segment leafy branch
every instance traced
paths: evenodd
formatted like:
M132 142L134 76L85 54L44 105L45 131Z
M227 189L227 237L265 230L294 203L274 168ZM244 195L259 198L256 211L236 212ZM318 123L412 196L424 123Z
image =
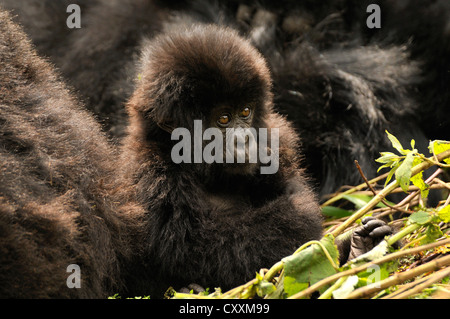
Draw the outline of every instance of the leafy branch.
M386 131L388 137L398 154L391 152L382 152L376 161L382 165L379 170L388 168L389 172L371 180L367 179L358 165L364 183L343 192L335 194L322 205L323 213L330 217L326 224L330 226L321 240L308 242L291 255L278 262L269 269L261 269L251 281L223 293L217 289L213 293L187 294L172 291L173 298L227 299L232 298L248 299L256 297L289 299L308 298L313 293L318 294L318 298L406 298L419 294L441 282L446 287L450 273L450 237L449 233L450 213L450 195L435 207L429 208L425 205L430 189L439 189L450 190L450 183L446 183L439 179L444 169L450 167L450 141L433 141L429 143L430 158L420 153L416 148L414 140L410 143L411 149L405 149L395 136ZM392 235L387 237L371 251L339 267L339 253L334 240L339 236L346 236L363 217L373 215L385 216L399 211L407 217L391 221L392 225L401 225L400 229ZM387 201L386 196L395 192L409 193L403 200L396 204ZM344 201L349 202L357 207L354 212L342 207L330 206ZM423 180L423 172L433 166L438 168L427 180ZM377 280L373 281L375 274L368 270L374 267L378 268ZM377 190L377 183L385 179L384 187ZM394 244L400 241L404 243L403 248L398 248ZM424 258L431 253L432 259Z

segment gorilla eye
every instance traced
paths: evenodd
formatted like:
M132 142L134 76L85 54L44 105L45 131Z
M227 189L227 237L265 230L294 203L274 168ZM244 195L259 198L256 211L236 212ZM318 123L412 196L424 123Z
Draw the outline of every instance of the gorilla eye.
M230 122L231 116L228 114L224 114L219 117L218 121L217 121L220 126L227 126Z
M251 112L250 108L247 107L245 108L240 112L239 116L243 118L248 118L250 116Z

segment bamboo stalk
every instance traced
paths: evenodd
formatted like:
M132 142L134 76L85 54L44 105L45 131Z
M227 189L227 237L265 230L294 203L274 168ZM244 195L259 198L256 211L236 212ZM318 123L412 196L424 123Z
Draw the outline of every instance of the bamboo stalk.
M332 197L321 205L321 207L328 206L333 203L341 199L343 196L351 194L355 192L363 189L367 187L366 183L361 183L361 184L354 187L344 192L340 193L335 196ZM369 181L371 183L369 184L374 184L378 181L382 180L388 176L388 172L384 174L379 176Z
M426 276L425 278L417 279L413 282L407 283L409 284L404 284L404 285L394 292L388 295L381 298L379 299L394 299L395 296L399 295L417 285L422 283L427 280Z
M398 294L392 297L391 299L406 299L406 298L421 292L421 291L435 283L450 275L450 267L447 267L438 271L432 275L422 280L412 288L408 290Z
M450 266L450 255L448 255L432 261L402 273L398 273L386 279L376 283L357 289L348 295L347 298L350 299L364 298L369 296L381 290L391 286L405 281L413 278L419 275L427 272L434 271L446 266Z
M346 221L332 231L331 233L335 238L344 231L348 227L357 220L363 216L379 203L383 199L395 189L399 185L398 181L393 181L388 185L373 198L364 206L347 219ZM425 161L413 167L411 171L411 177L426 169L427 169L434 165L433 162ZM436 155L439 161L445 158L450 157L450 150L448 150ZM430 161L434 161L434 157L430 157Z
M344 276L350 276L365 270L370 267L375 265L379 265L392 260L408 255L412 255L422 251L445 245L450 244L450 239L447 239L417 247L402 251L400 251L390 254L379 259L362 265L348 270L337 273L334 275L327 277L304 290L290 297L290 299L298 299L303 298L309 295L315 291L326 285L330 284L335 281Z

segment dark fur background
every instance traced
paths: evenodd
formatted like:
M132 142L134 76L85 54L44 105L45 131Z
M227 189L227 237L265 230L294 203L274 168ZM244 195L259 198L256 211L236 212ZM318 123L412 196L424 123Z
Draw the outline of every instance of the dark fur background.
M120 265L131 249L124 232L124 222L117 217L117 204L111 196L111 180L116 155L111 149L104 134L92 116L86 112L60 80L50 64L37 56L25 34L11 22L8 14L0 10L0 256L0 297L20 298L105 297L114 292L122 285L119 276ZM66 285L67 274L66 269L69 264L78 264L81 268L81 289L68 289Z

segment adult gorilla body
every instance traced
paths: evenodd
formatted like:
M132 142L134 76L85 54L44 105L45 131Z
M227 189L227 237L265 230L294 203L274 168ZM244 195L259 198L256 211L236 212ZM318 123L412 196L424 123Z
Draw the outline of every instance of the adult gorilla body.
M119 218L118 209L111 195L115 156L97 122L74 98L55 73L50 64L38 57L22 30L11 22L9 14L0 10L0 255L0 296L4 298L103 298L117 291L123 285L120 278L121 266L131 250L125 234L125 219ZM81 272L81 289L69 289L66 283L69 274L66 268L71 264L78 264Z

